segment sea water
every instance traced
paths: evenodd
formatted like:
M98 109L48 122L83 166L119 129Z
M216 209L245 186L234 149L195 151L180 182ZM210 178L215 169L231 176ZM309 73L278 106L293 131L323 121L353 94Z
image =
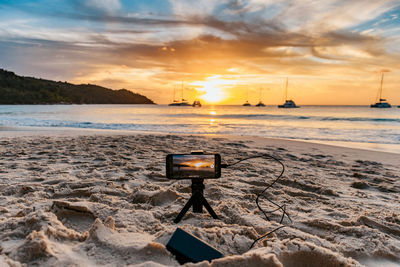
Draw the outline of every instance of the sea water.
M275 106L260 107L226 106L204 106L200 108L186 107L172 107L165 105L0 105L0 126L10 126L61 127L140 131L149 132L197 134L228 134L248 136L257 136L310 141L388 151L400 153L400 108L395 107L390 109L374 109L367 106L304 106L294 109L280 109Z

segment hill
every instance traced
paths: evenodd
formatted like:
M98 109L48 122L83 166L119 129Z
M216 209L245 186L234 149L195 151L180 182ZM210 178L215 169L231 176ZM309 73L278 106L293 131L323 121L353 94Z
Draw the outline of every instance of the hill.
M80 104L154 104L153 101L144 96L125 89L114 90L91 84L86 84L76 85L65 82L58 82L49 80L19 76L12 72L0 69L0 104L57 104L61 103Z

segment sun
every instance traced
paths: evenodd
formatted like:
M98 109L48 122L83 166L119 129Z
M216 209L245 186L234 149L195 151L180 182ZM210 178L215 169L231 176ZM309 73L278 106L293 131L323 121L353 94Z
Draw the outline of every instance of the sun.
M208 77L205 81L197 81L192 83L192 85L194 85L199 88L197 88L197 93L199 97L200 98L205 101L209 103L216 103L225 100L227 97L226 91L224 89L228 86L226 85L231 85L232 82L228 80L221 79L219 75L215 75L215 76Z
M203 88L203 89L204 94L200 97L207 102L211 103L215 103L220 101L224 99L225 97L224 93L222 92L220 88L216 87L210 87L212 86Z

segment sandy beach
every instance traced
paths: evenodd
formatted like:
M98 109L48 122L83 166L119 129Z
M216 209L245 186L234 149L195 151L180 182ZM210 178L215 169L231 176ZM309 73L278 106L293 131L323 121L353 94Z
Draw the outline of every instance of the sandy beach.
M0 180L1 184L0 233L0 265L23 266L180 266L165 246L177 226L186 230L221 251L226 257L214 261L185 265L195 266L400 266L400 166L400 154L380 152L285 140L256 137L170 135L135 133L131 134L113 131L18 131L9 127L0 131ZM269 199L284 205L294 223L285 218L283 222L286 226L248 250L255 238L280 226L281 212L270 215L271 221L265 220L255 203L255 197L280 173L280 166L271 160L254 159L223 170L221 178L206 180L205 196L220 218L216 220L206 213L200 214L189 211L179 224L172 223L190 196L190 180L177 181L165 179L165 156L169 153L186 153L198 149L221 154L223 163L230 163L249 156L267 153L278 158L285 164L286 170L281 180L265 193ZM275 207L262 197L259 204L267 210Z

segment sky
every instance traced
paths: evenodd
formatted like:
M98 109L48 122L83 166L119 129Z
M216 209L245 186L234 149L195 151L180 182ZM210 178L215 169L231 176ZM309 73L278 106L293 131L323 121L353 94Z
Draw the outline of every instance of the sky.
M285 81L288 77L288 96L301 105L368 105L375 101L382 73L384 74L383 95L391 104L400 104L400 2L396 0L225 0L218 1L152 0L138 1L134 0L0 0L0 67L24 76L31 76L75 83L91 83L114 89L124 88L147 96L159 104L166 104L176 99L180 99L182 84L184 97L190 101L198 99L207 104L241 104L248 100L255 105L260 99L267 104L279 104L284 101Z

